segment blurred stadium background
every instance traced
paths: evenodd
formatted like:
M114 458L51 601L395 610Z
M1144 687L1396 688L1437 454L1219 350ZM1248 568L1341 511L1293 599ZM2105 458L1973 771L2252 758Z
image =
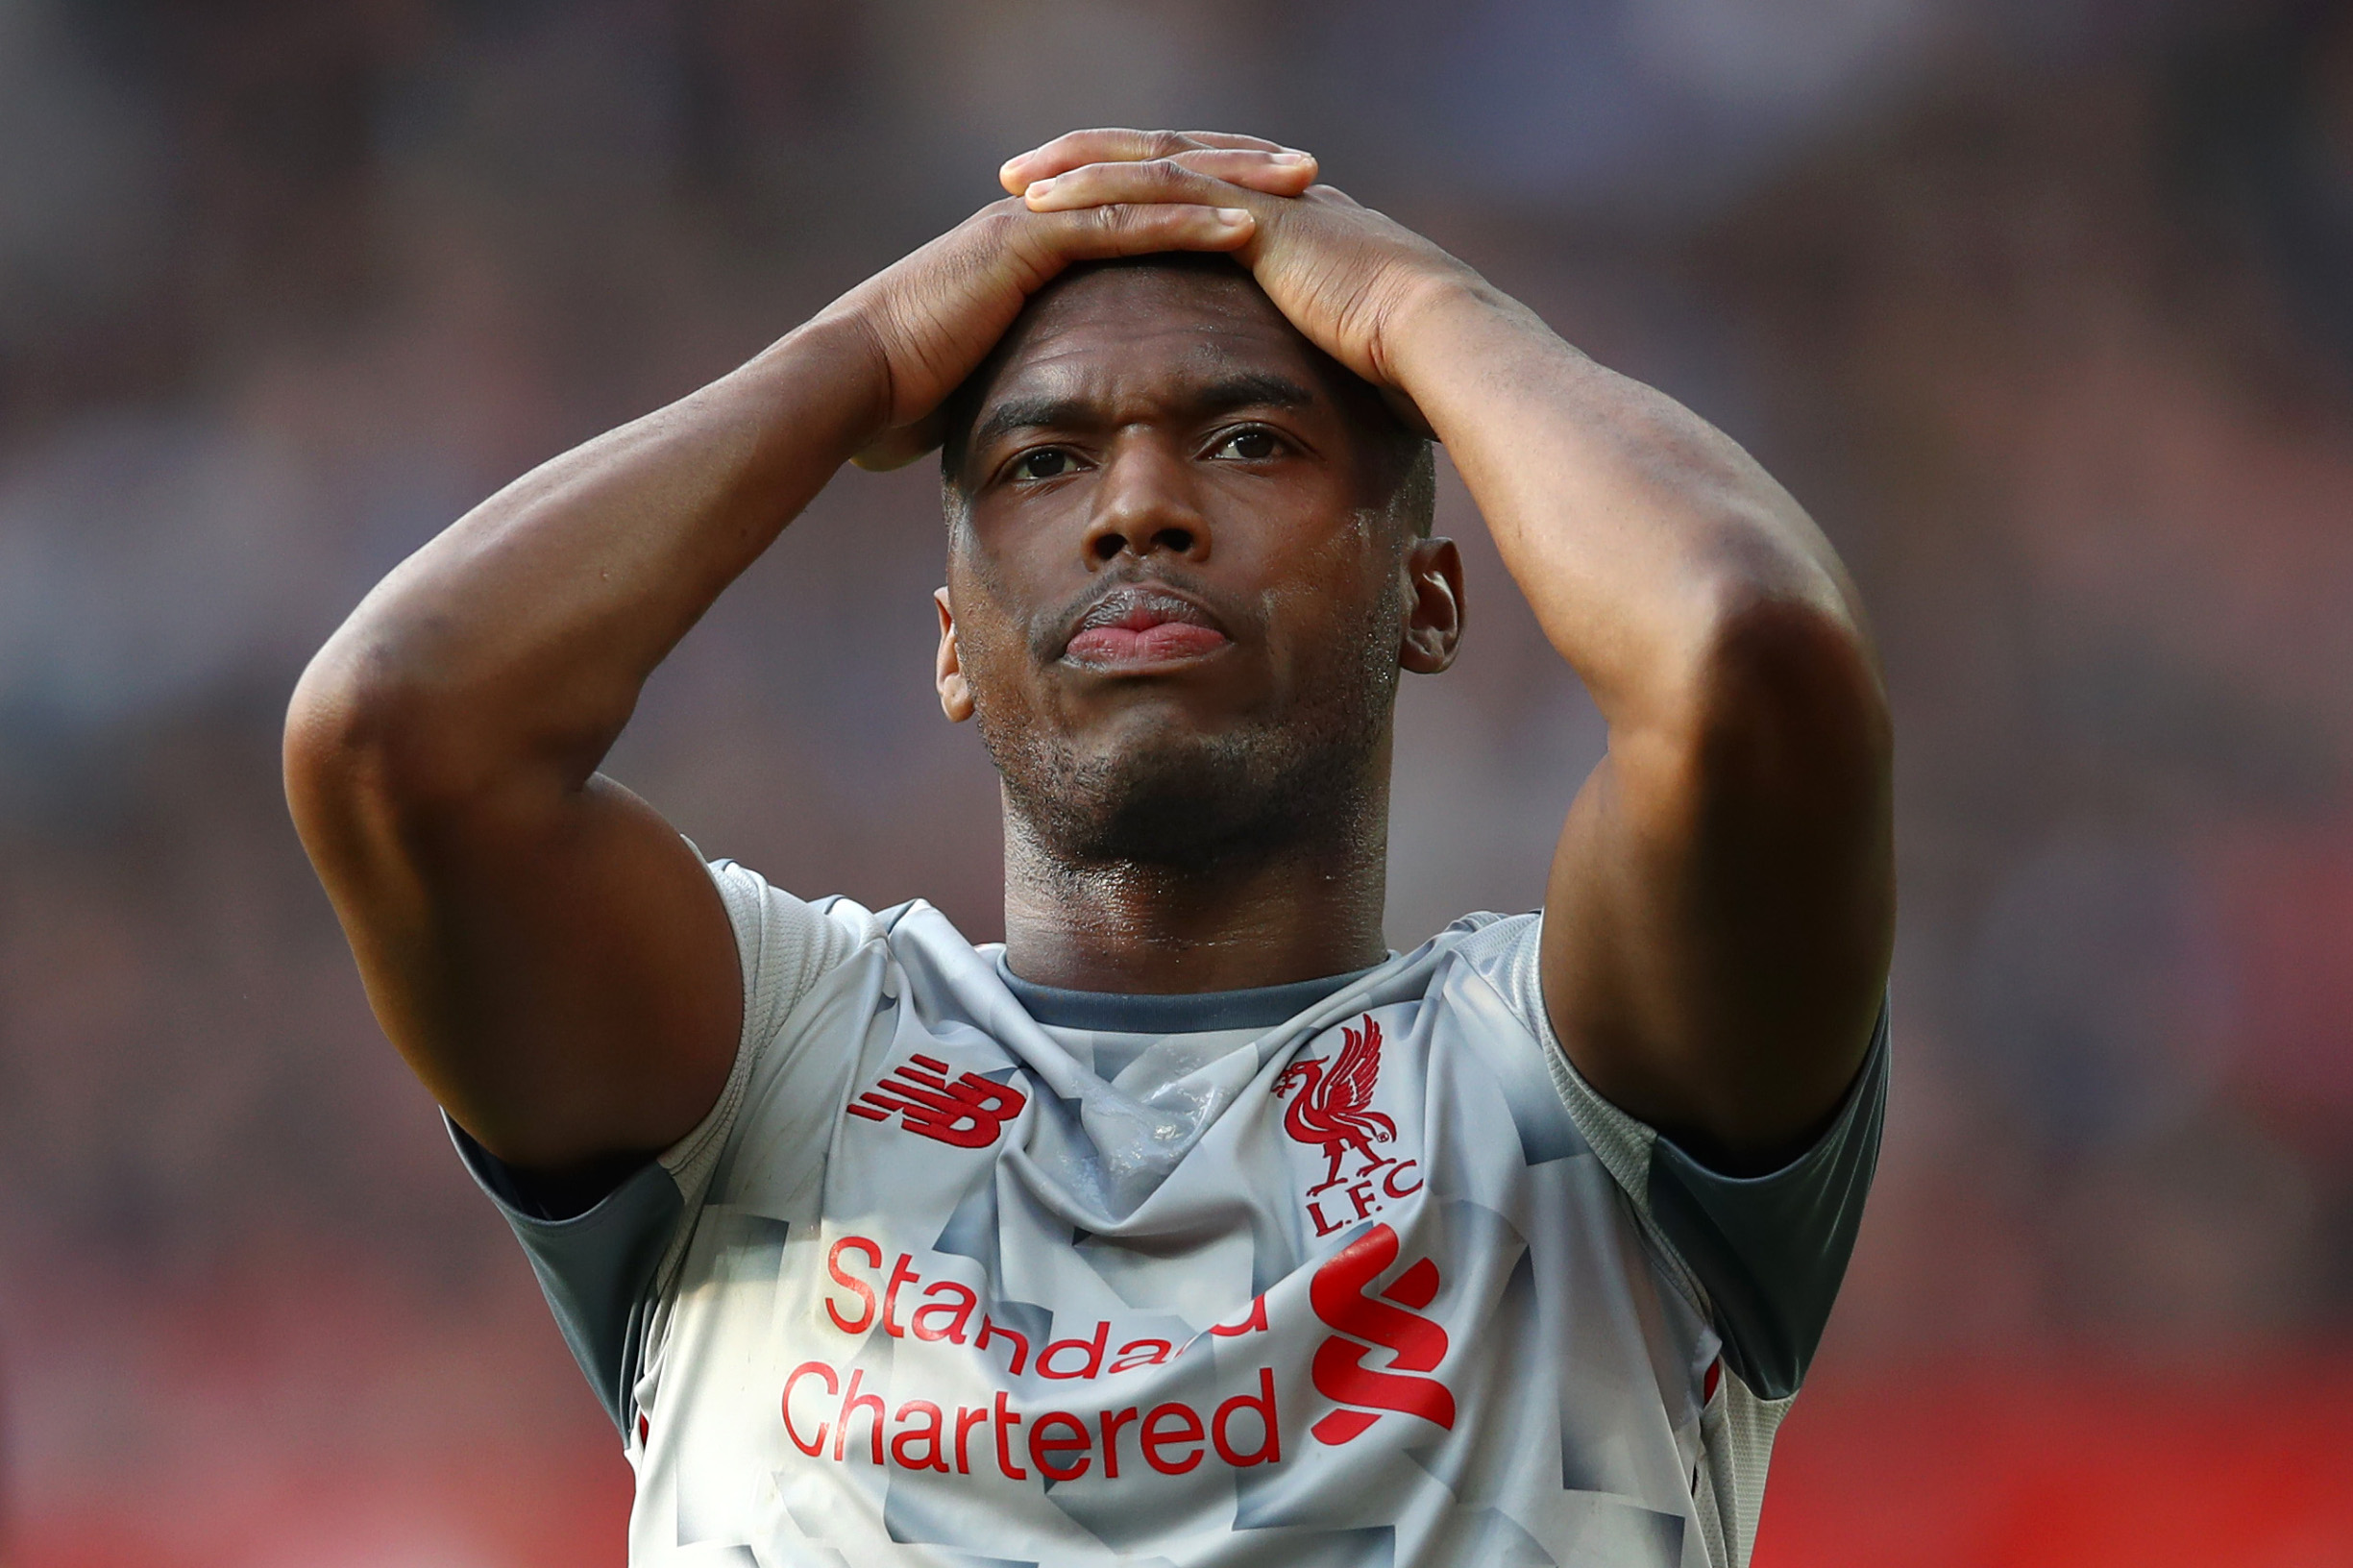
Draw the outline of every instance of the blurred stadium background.
M425 1098L382 1041L282 814L274 761L282 703L306 656L380 573L474 501L549 453L696 385L989 197L999 159L1073 124L1133 123L1249 129L1317 149L1332 180L1458 250L1605 361L1667 388L1747 442L1813 508L1857 572L1884 646L1899 719L1904 915L1895 982L1900 1059L1878 1193L1814 1384L1785 1432L1758 1559L1766 1568L2353 1564L2353 9L2274 0L1001 0L0 1L0 1554L20 1568L544 1568L621 1562L627 1472L500 1223L465 1184ZM977 746L939 722L927 681L939 527L929 476L845 477L676 653L612 765L700 842L807 892L935 899L977 937L996 934L994 802ZM1403 721L1390 934L1408 945L1465 907L1524 908L1599 722L1533 631L1456 485L1447 515L1473 556L1472 639L1458 672L1409 691Z

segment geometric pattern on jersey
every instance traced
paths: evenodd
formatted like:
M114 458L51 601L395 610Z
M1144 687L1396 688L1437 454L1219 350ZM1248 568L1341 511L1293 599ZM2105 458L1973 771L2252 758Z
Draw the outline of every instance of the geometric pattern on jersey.
M582 1262L551 1236L575 1225L601 1258L655 1237L663 1254L603 1340L625 1339L632 1563L1191 1565L1742 1564L1780 1409L1723 1370L1725 1340L1707 1289L1654 1212L1648 1133L1583 1089L1532 1009L1535 917L1475 916L1280 1018L1177 1033L1058 1026L1032 1014L998 959L920 902L874 915L844 900L800 905L723 863L717 869L746 955L746 1042L723 1103L641 1188L667 1193L633 1237L609 1214L532 1227L514 1217L553 1301ZM763 1008L760 970L779 919L821 920L826 954ZM1825 1146L1875 1148L1885 1040Z

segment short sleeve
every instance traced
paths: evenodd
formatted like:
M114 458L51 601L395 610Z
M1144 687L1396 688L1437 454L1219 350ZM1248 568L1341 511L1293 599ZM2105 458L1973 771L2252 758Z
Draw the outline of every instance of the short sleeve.
M1880 1144L1889 1072L1889 1010L1883 999L1867 1057L1833 1122L1809 1149L1776 1172L1743 1179L1713 1171L1663 1138L1654 1143L1649 1177L1649 1204L1655 1222L1707 1288L1732 1368L1760 1398L1777 1399L1797 1391L1825 1330L1852 1251Z
M1880 1144L1889 1074L1890 1010L1883 1000L1865 1060L1831 1123L1812 1146L1777 1171L1754 1177L1733 1177L1711 1169L1602 1095L1582 1078L1551 1027L1537 979L1541 919L1521 916L1488 928L1500 949L1492 978L1543 1045L1555 1084L1580 1131L1680 1270L1700 1288L1732 1371L1761 1399L1776 1400L1796 1392L1819 1343L1852 1251Z
M743 1024L734 1064L719 1099L699 1124L678 1142L583 1202L551 1204L543 1184L498 1160L444 1115L463 1164L499 1209L522 1245L568 1345L607 1412L624 1428L653 1303L673 1270L745 1103L748 1088L798 1003L858 946L864 934L847 907L839 916L788 894L747 869L723 859L707 866L725 906L737 945L744 993Z

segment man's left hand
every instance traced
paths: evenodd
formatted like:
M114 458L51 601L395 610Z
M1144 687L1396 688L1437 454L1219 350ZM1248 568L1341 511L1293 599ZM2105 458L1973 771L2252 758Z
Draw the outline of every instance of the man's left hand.
M1289 320L1323 351L1383 391L1413 424L1422 425L1397 370L1400 343L1425 306L1448 293L1471 289L1490 292L1475 271L1417 233L1326 184L1312 184L1294 196L1268 194L1221 180L1188 155L1196 138L1172 133L1103 129L1070 133L1005 163L999 174L1006 188L1040 212L1128 204L1177 203L1245 208L1258 220L1255 234L1234 254Z

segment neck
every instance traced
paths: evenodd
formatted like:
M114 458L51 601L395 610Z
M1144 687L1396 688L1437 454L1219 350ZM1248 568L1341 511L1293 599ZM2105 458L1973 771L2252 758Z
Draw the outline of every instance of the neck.
M1079 862L1058 855L1020 813L1008 808L1006 819L1006 964L1024 980L1071 990L1137 993L1193 993L1277 985L1341 973L1378 964L1385 954L1383 920L1385 889L1386 777L1364 797L1329 815L1332 830L1267 849L1206 855L1183 867L1119 861Z

